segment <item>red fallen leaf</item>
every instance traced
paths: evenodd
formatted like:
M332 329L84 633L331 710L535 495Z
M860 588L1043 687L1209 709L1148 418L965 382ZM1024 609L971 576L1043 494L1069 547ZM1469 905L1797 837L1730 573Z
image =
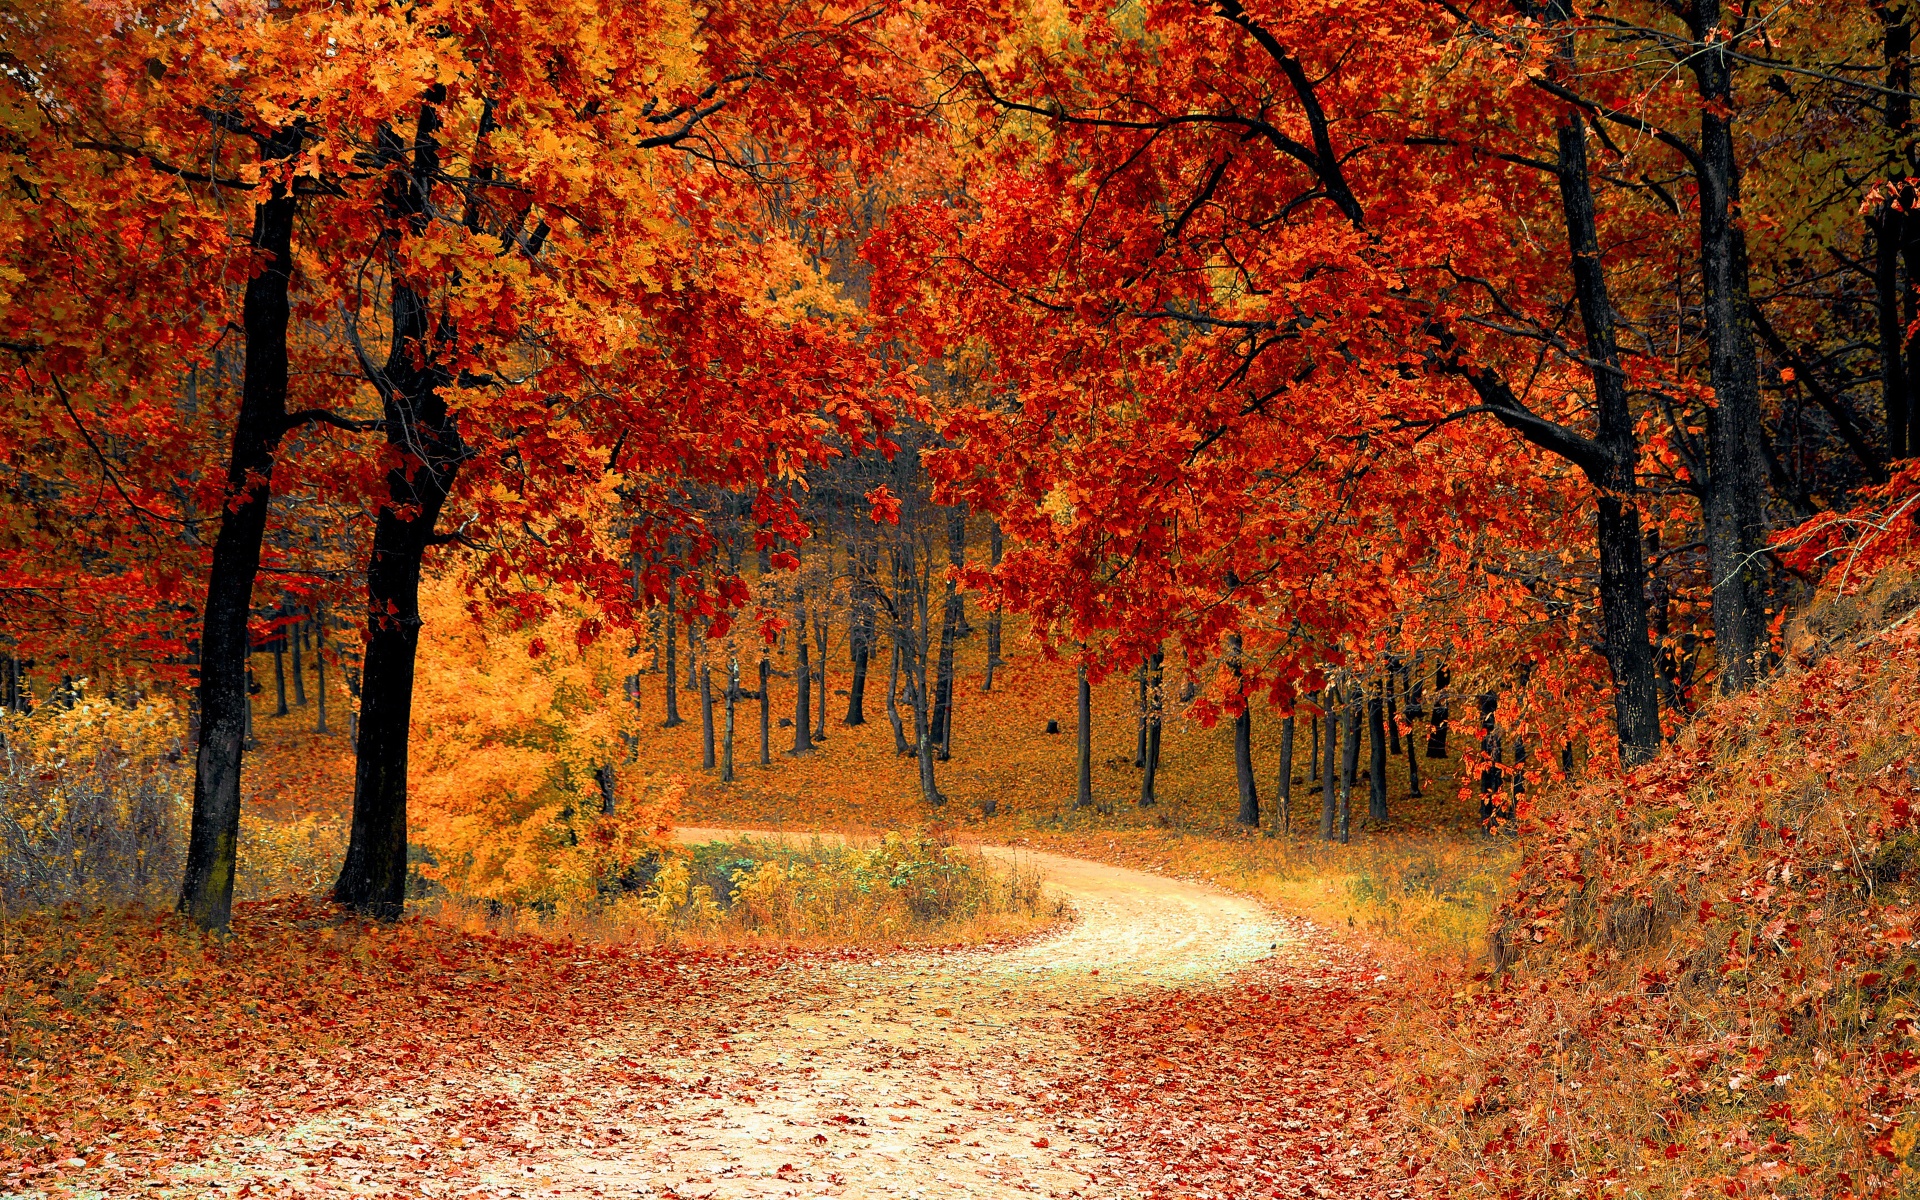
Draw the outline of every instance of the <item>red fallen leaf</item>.
M1031 1145L1037 1148L1047 1148L1051 1145L1049 1139L1044 1137L1032 1141Z
M823 1134L814 1134L810 1141L818 1145L825 1145L828 1141L827 1137Z

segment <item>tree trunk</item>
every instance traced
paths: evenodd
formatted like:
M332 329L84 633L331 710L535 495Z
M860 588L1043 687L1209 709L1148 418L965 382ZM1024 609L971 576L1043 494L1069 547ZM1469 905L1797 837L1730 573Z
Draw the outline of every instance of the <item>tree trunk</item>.
M817 666L814 672L816 684L816 704L814 710L814 722L813 739L816 744L825 742L829 687L827 668L830 625L830 615L823 604L813 615L813 631L815 642L815 658Z
M305 641L305 624L304 620L295 626L296 631L291 644L291 669L293 688L293 702L295 706L304 707L307 701L304 679L303 645Z
M1277 788L1278 823L1280 833L1284 835L1290 834L1292 772L1294 764L1295 734L1295 716L1291 713L1282 720L1280 755L1280 766Z
M995 670L1003 664L1000 657L1002 633L1002 614L997 603L989 614L987 634L987 658L982 692L991 692ZM1003 533L996 520L989 520L989 545L991 566L997 569L1001 561L1003 550Z
M851 673L847 714L843 723L850 727L865 724L864 701L870 660L876 630L875 573L877 566L878 544L870 538L857 543L850 555L852 574L850 585L849 642Z
M328 734L327 717L327 699L326 660L324 652L325 614L324 606L316 609L314 621L314 653L316 672L316 706L317 710L316 733L322 735Z
M420 628L418 593L423 559L466 450L442 392L451 377L431 339L450 341L450 329L434 330L429 298L400 281L392 286L390 352L382 372L384 417L389 444L403 461L387 474L389 502L378 512L367 575L368 625L362 674L353 820L345 862L333 893L337 902L382 919L397 919L403 909L407 861L407 777L412 691ZM439 169L437 107L444 94L438 88L421 108L412 148L411 172L390 181L389 206L405 215L414 237L426 230L429 194ZM397 161L401 147L387 130L380 131L383 148Z
M1237 822L1245 828L1257 828L1259 824L1259 804L1251 754L1251 710L1243 690L1238 683L1241 677L1243 648L1241 637L1237 633L1229 638L1231 662L1242 708L1234 720L1233 742L1238 804Z
M1147 662L1143 660L1136 672L1138 687L1136 752L1134 763L1135 768L1144 768L1147 750L1148 700Z
M1339 797L1339 842L1349 844L1351 824L1351 794L1357 776L1363 714L1362 690L1358 684L1351 684L1347 690L1347 705L1343 720L1344 730Z
M1160 751L1163 712L1163 654L1157 648L1149 659L1146 720L1146 747L1144 757L1141 795L1139 802L1141 808L1157 804L1156 786Z
M947 579L941 624L934 710L934 729L940 761L948 761L951 751L950 742L954 684L954 660L964 601L958 589L957 577ZM947 519L947 544L949 565L956 569L964 564L965 509L955 508L949 511Z
M702 768L710 770L716 766L716 732L714 716L714 700L709 662L702 661L698 668L698 676L702 731Z
M813 749L811 722L811 679L807 614L804 592L796 585L794 597L794 632L796 652L795 676L796 692L794 718L794 743L790 753L796 755L809 752Z
M1385 690L1385 721L1388 739L1389 752L1397 756L1401 751L1396 688L1397 668L1390 667L1386 674L1383 686Z
M616 769L612 763L599 765L595 772L595 777L601 794L602 806L601 810L603 815L612 815L616 809L617 785Z
M1076 810L1091 807L1093 803L1091 772L1091 715L1090 684L1087 668L1084 662L1077 666L1076 719L1076 792L1073 806Z
M1407 761L1409 786L1408 794L1409 798L1422 796L1422 791L1418 758L1411 719L1414 715L1411 700L1408 706L1408 725L1405 741L1405 752Z
M730 637L727 667L727 683L724 699L724 721L721 762L721 782L734 783L734 746L736 727L736 708L740 693L737 654Z
M1334 687L1330 683L1321 691L1321 702L1324 730L1324 752L1320 755L1323 806L1321 815L1320 834L1323 840L1333 841L1338 839L1338 806L1337 787L1340 720L1340 700Z
M1740 177L1733 127L1732 46L1721 32L1720 0L1694 0L1685 10L1690 30L1700 48L1687 56L1700 92L1699 202L1700 248L1709 375L1717 403L1708 413L1709 466L1705 500L1708 558L1712 584L1712 619L1722 692L1741 692L1755 683L1766 646L1765 486L1757 360L1750 323L1749 267L1740 207Z
M191 821L178 910L203 929L225 929L229 921L236 863L242 760L250 706L247 672L249 650L248 619L270 501L270 478L286 415L288 299L296 199L277 184L270 199L256 206L250 247L261 259L259 272L247 282L241 319L246 340L241 405L235 421L228 473L228 501L221 509L209 573L199 656L199 721ZM272 143L281 158L298 148L298 132Z
M662 723L662 728L672 728L683 723L678 704L678 678L676 648L676 629L677 569L670 568L666 610L665 633L665 719Z
M1431 709L1430 726L1426 752L1428 759L1446 759L1448 755L1447 741L1449 729L1449 714L1445 699L1445 690L1449 685L1450 679L1445 664L1437 664L1435 671L1435 698Z
M898 705L898 696L900 680L901 651L897 643L893 648L886 707L895 740L896 755L904 757L913 751L906 738Z
M283 626L275 635L272 644L276 698L276 709L273 715L277 717L287 716L290 712L287 701L287 684L285 666L286 643L287 637Z
M1911 351L1906 334L1907 323L1901 318L1900 258L1906 238L1906 216L1890 199L1878 205L1866 223L1875 237L1875 285L1883 414L1889 459L1896 461L1909 453L1909 416L1910 408L1906 360Z
M1480 783L1481 796L1479 813L1482 824L1487 825L1495 814L1503 781L1501 766L1503 747L1496 721L1498 694L1488 693L1479 696L1479 708L1482 731L1481 749L1489 755L1489 761L1482 771Z
M760 737L760 750L759 761L762 766L770 765L770 689L769 684L771 669L766 652L763 646L759 667Z
M1386 771L1388 760L1388 749L1385 724L1385 706L1380 687L1376 687L1368 698L1367 707L1369 755L1369 820L1375 823L1384 823L1388 818Z

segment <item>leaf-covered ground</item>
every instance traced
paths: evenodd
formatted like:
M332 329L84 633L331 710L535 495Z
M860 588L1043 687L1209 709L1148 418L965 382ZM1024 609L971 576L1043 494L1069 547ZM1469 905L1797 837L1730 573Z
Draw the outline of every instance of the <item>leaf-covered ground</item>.
M337 958L319 950L310 980L244 970L216 951L193 967L200 992L152 997L191 1006L224 991L231 1026L216 1035L192 1021L204 1095L158 1095L120 1082L88 1127L38 1109L57 1138L1 1175L10 1189L171 1195L672 1196L712 1200L748 1196L1393 1196L1410 1185L1378 1073L1376 1011L1392 981L1320 930L1209 887L1075 859L1035 857L1081 914L1074 927L1027 944L988 950L856 956L641 952L456 937L424 923L373 933L357 925ZM344 932L321 912L288 905L247 914L254 964ZM180 1021L158 1021L118 1050L182 1030ZM301 1010L319 983L341 994L337 1006ZM145 1011L145 1004L116 993L116 1011ZM42 1074L39 1094L50 1107L56 1084Z

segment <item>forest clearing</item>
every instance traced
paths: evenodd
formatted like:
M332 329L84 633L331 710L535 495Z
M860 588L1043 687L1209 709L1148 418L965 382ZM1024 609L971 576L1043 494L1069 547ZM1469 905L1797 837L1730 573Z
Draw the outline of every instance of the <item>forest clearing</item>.
M1920 417L1920 129L1913 61L1920 6L1876 0L1116 0L1108 5L915 1L6 0L0 24L0 1200L145 1196L1348 1198L1887 1198L1920 1195Z

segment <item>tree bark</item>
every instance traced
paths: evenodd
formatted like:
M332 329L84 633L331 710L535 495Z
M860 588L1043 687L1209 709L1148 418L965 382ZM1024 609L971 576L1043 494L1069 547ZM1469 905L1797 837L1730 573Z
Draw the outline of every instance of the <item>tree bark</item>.
M1765 484L1757 358L1751 329L1748 258L1740 211L1740 174L1733 128L1732 45L1721 32L1721 0L1692 0L1685 14L1698 49L1687 55L1700 92L1699 196L1700 248L1709 375L1717 403L1708 413L1709 466L1704 507L1712 590L1712 619L1722 692L1744 691L1756 681L1766 645Z
M408 746L414 674L421 622L418 596L422 561L466 450L442 391L450 376L430 338L435 337L428 298L396 275L390 302L390 354L381 374L387 440L402 462L387 474L388 501L378 512L367 574L368 621L361 681L353 815L345 861L333 891L337 902L379 919L397 919L403 910L407 861ZM412 147L411 173L395 173L388 201L416 236L426 228L428 194L438 167L438 93L422 105ZM401 161L401 146L383 129L382 146L390 163Z
M1242 640L1236 633L1229 640L1230 652L1241 708L1234 721L1233 742L1238 806L1237 823L1246 828L1257 828L1259 824L1259 803L1251 753L1251 709L1243 690L1238 685L1242 670Z
M862 539L850 553L851 579L850 584L849 647L851 666L848 709L843 724L856 726L865 724L864 703L869 667L876 630L875 580L873 575L877 569L878 543L872 539Z
M304 634L305 624L304 620L295 626L296 632L291 641L291 671L293 687L293 704L298 707L304 707L307 701L304 677L303 645L306 640Z
M1157 648L1150 657L1147 669L1149 675L1146 693L1146 745L1143 764L1142 786L1139 803L1142 808L1157 804L1156 786L1160 752L1163 709L1163 653Z
M1091 807L1093 803L1091 775L1091 717L1090 684L1086 665L1082 663L1077 666L1076 677L1077 686L1076 699L1076 794L1073 806L1076 810Z
M714 700L709 662L703 660L698 667L698 676L702 731L702 768L710 770L716 766L716 732L714 716Z
M901 652L897 643L893 648L886 708L895 741L896 755L904 757L913 751L905 736L902 719L898 707L898 696L900 679Z
M678 677L676 647L676 609L678 570L669 567L665 626L665 719L662 723L662 728L672 728L683 723L678 704Z
M934 710L934 729L940 761L948 761L951 753L950 739L953 702L955 649L962 617L964 600L958 589L957 578L949 576L946 585L941 625ZM947 548L949 565L957 570L964 562L965 536L965 510L955 506L947 515Z
M811 679L807 612L804 591L796 584L794 596L794 632L796 651L795 675L796 691L794 718L794 743L790 753L796 755L809 752L813 749L811 725Z
M758 696L760 707L760 750L759 761L762 766L770 765L770 692L769 683L771 672L771 666L763 646L759 667L759 687Z
M246 340L241 406L235 422L228 472L229 502L222 507L209 572L199 652L199 722L191 819L179 910L203 929L225 929L229 922L236 864L242 762L250 704L247 678L248 620L270 501L270 478L286 415L291 238L297 200L277 184L268 200L256 206L250 248L263 260L244 291L242 322ZM284 157L298 149L298 131L272 144L271 157Z
M1430 726L1426 752L1429 759L1446 759L1448 755L1447 741L1449 729L1449 714L1445 699L1445 689L1449 686L1450 680L1445 664L1436 664L1435 673L1435 698L1431 709Z
M1136 671L1138 687L1136 752L1133 766L1137 768L1145 767L1147 749L1148 699L1147 663L1144 659Z
M276 708L274 716L281 717L289 715L290 711L287 700L287 685L285 665L286 645L287 640L284 627L276 631L272 645L276 698Z
M327 722L327 701L326 660L324 652L324 636L326 622L324 605L316 609L314 620L314 652L316 672L316 706L317 710L316 733L322 735L329 734Z
M724 699L724 722L721 759L721 783L734 783L734 746L736 727L736 708L740 693L737 653L729 638L727 668L727 682Z
M1320 757L1322 789L1322 807L1320 834L1323 840L1337 840L1338 832L1337 766L1339 742L1339 720L1340 702L1335 688L1330 683L1321 691L1321 704L1325 736L1324 751Z
M1004 664L1000 657L1002 633L1002 613L996 603L988 617L986 666L982 692L991 692L995 670ZM1003 554L1003 534L997 520L989 520L989 533L990 565L997 570Z
M1380 687L1375 687L1367 702L1369 757L1369 820L1380 824L1388 819L1386 776L1388 753L1385 723L1384 701Z
M1350 684L1347 690L1347 707L1342 721L1344 728L1339 796L1339 840L1341 844L1349 844L1351 825L1351 794L1357 776L1363 714L1361 688L1356 684Z
M1295 734L1295 716L1290 712L1282 721L1280 753L1280 763L1276 797L1279 832L1283 835L1290 834L1292 772L1294 764Z

